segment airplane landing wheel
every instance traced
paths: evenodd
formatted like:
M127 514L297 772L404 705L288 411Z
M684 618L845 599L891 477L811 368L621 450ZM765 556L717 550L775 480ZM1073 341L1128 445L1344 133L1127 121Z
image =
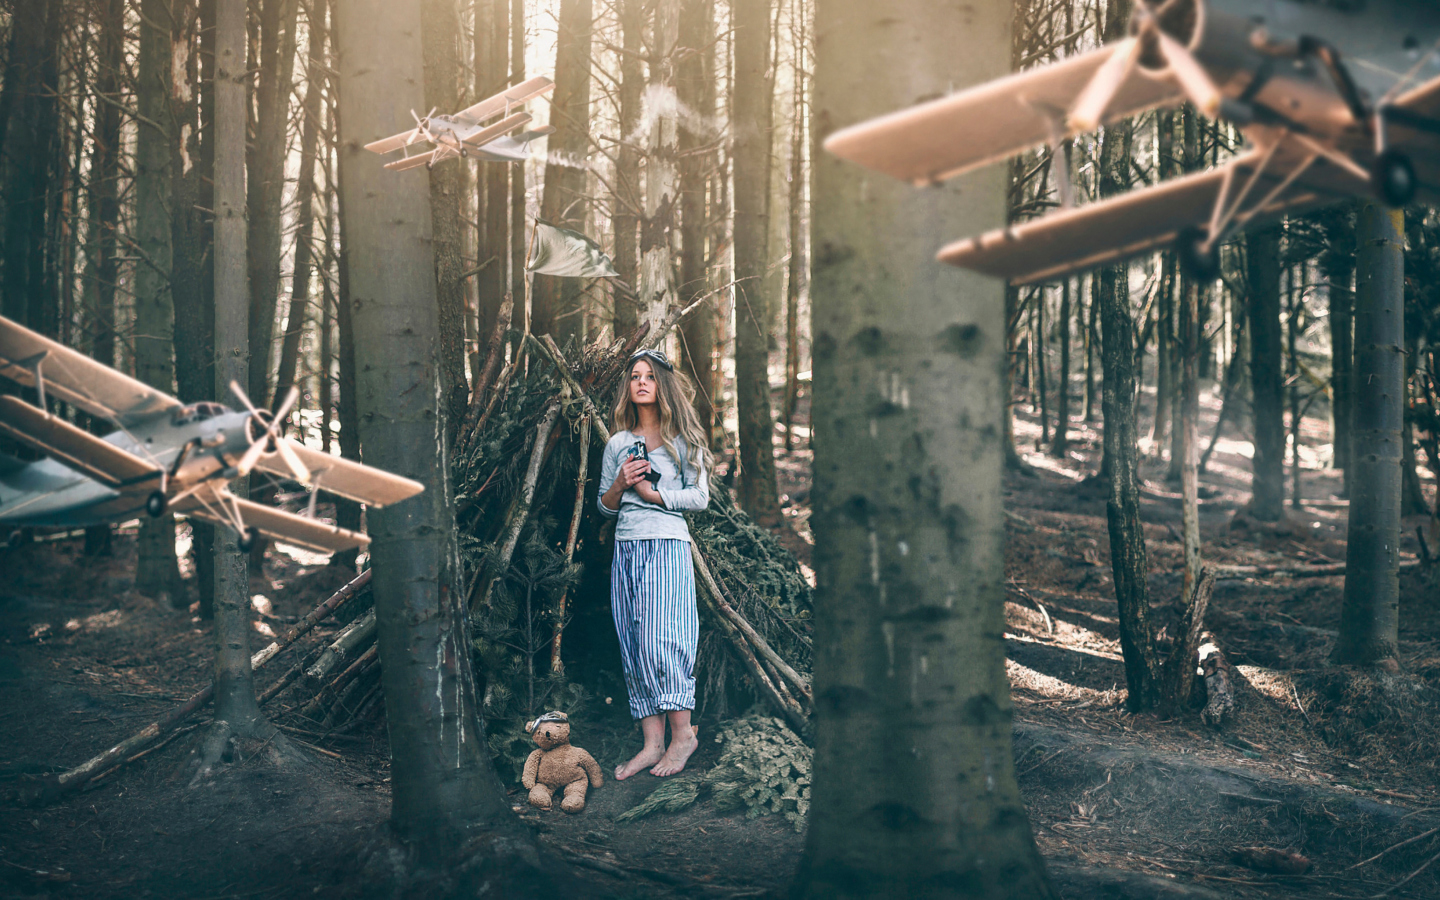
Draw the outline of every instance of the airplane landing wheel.
M1378 156L1371 168L1371 185L1377 197L1391 207L1403 207L1414 199L1418 184L1412 163L1406 155L1394 150L1388 150Z
M241 534L237 542L238 549L243 553L249 553L253 548L258 537L258 530L252 526L246 528Z
M1206 234L1200 228L1191 227L1182 230L1177 237L1175 246L1179 263L1183 272L1192 279L1201 282L1210 282L1220 276L1219 248L1217 244L1205 250Z
M145 504L145 508L148 515L153 518L157 518L164 514L167 507L167 500L165 495L158 490L151 493L148 497Z

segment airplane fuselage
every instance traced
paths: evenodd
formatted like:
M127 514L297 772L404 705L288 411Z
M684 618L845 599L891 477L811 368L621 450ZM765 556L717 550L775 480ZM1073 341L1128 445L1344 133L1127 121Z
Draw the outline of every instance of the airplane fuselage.
M107 486L52 459L42 459L0 474L0 524L69 527L78 527L125 519L143 511L150 494L162 488L159 475L119 487ZM195 407L188 407L147 420L105 436L102 440L150 462L172 474L165 479L167 500L203 481L223 477L250 445L249 413L225 410L206 418L195 418ZM177 468L176 460L184 454Z

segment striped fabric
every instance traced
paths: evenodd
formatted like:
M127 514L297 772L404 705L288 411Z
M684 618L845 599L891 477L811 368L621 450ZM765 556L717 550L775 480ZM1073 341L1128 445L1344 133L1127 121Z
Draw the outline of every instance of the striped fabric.
M611 580L612 613L617 628L632 717L639 719L671 710L694 709L694 683L693 670L698 634L698 619L693 568L689 542L676 539L654 539L648 540L616 541Z

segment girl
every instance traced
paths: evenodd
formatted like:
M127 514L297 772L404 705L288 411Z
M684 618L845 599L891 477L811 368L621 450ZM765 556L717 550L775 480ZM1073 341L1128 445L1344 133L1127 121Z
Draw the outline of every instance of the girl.
M647 768L657 777L680 773L698 744L690 719L694 703L694 669L698 624L689 532L682 513L706 508L709 499L708 474L710 459L707 437L692 403L694 389L659 350L640 350L629 359L628 377L619 388L613 413L615 432L604 450L598 505L603 516L617 517L611 584L612 610L617 629L632 716L641 722L645 747L627 763L614 770L618 781ZM665 746L666 719L670 727L670 744Z

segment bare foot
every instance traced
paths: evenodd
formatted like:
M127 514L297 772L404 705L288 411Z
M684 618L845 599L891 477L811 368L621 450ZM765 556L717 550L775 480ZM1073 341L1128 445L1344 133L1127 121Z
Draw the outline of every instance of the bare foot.
M661 760L649 772L658 777L663 777L679 773L683 770L688 759L698 747L698 727L692 727L689 733L673 737Z
M655 765L661 760L664 754L663 748L646 746L626 764L615 769L614 774L617 781L623 781L642 770Z

